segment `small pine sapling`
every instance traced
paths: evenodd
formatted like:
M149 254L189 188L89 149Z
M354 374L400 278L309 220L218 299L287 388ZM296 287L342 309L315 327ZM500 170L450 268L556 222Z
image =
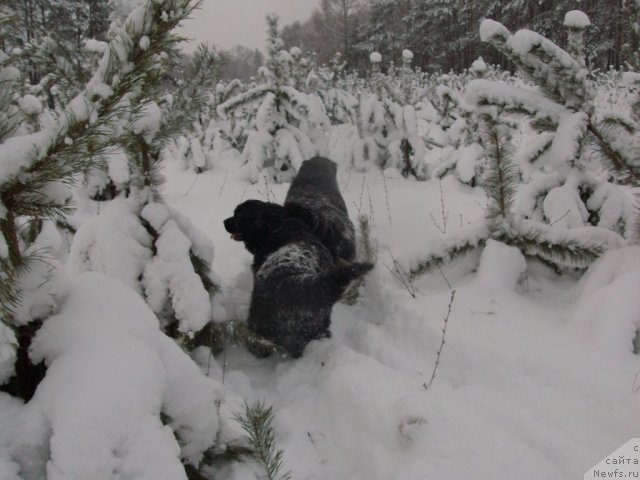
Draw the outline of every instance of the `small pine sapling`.
M0 54L0 79L3 83L0 96L0 129L3 133L0 145L0 230L2 234L0 257L2 264L2 321L15 327L27 327L20 343L25 355L32 337L38 329L38 323L53 311L64 294L63 269L55 268L58 263L55 254L57 232L49 226L69 212L70 186L76 176L92 167L96 155L112 147L122 124L122 117L129 111L130 101L138 97L150 75L158 75L157 64L158 53L170 45L174 39L169 32L192 10L188 0L166 0L138 6L113 25L110 43L100 43L101 57L90 78L77 95L62 107L54 122L49 122L36 131L25 133L16 128L21 119L11 102L19 96L15 85L19 71L5 65L6 55ZM40 379L26 371L16 373L17 382L29 383L34 387ZM166 11L179 12L169 18Z
M282 49L283 43L279 37L277 16L267 16L267 48L268 58L267 65L259 70L260 83L255 86L219 105L216 110L223 119L230 119L238 109L244 109L253 117L250 121L251 126L242 155L242 161L248 171L249 180L253 183L257 183L263 170L267 170L269 175L277 182L289 182L304 160L323 152L323 137L330 124L322 104L299 89L303 85L301 72L308 72L308 62L302 56L299 48L295 47L288 52Z
M483 171L483 149L480 136L478 135L479 123L474 106L469 104L461 93L452 85L456 82L450 82L436 86L431 103L438 114L435 121L441 132L441 137L444 141L442 145L436 145L436 155L439 159L432 173L433 177L442 178L446 175L452 173L460 182L475 186L481 182ZM470 75L474 78L483 78L486 66L479 58L472 66ZM466 87L466 79L463 86ZM449 79L453 76L448 74Z
M273 424L273 407L267 407L261 402L257 402L251 405L245 404L243 412L236 413L235 419L247 433L249 444L252 450L252 457L264 470L266 480L291 480L291 472L282 472L284 467L283 456L283 451L276 448L276 434Z
M410 66L413 55L408 49L403 54L403 67L400 71L398 86L392 81L393 77L387 77L380 71L381 55L374 51L370 56L372 71L369 83L369 90L361 95L360 104L359 141L354 145L353 154L354 167L359 170L365 170L375 165L390 174L398 172L405 177L411 176L422 181L428 177L424 160L426 149L424 142L418 133L416 109L412 102L416 99L411 90L416 84L413 80L413 73Z
M307 89L311 95L315 95L319 97L323 104L329 119L332 125L350 123L354 125L357 123L357 113L358 101L355 96L350 93L347 88L343 87L346 63L342 59L340 53L336 53L330 62L329 66L323 66L310 72L307 78Z
M484 156L485 163L482 184L488 198L488 205L483 221L446 240L443 244L432 247L432 252L411 268L412 277L426 273L478 248L483 248L488 237L517 248L528 258L539 261L557 271L566 270L583 270L605 250L608 241L617 236L613 233L598 227L585 227L577 231L554 228L541 222L525 218L514 209L515 200L520 188L521 173L517 165L513 160L514 148L512 142L512 133L514 126L509 121L502 118L500 110L491 106L479 108L482 142L485 147Z
M136 31L133 23L124 23L130 38L138 39L122 46L137 67L119 81L130 88L125 101L120 102L117 115L112 121L110 142L117 144L125 160L128 173L126 189L107 204L100 214L80 227L72 243L70 261L76 271L99 271L120 280L142 295L161 322L163 329L186 349L190 349L194 335L212 319L211 301L218 289L217 281L210 268L213 257L213 247L209 239L191 224L187 218L164 203L160 191L163 179L159 172L163 150L177 137L186 131L206 103L208 92L215 84L217 58L213 50L203 46L196 52L187 68L192 82L185 82L172 92L167 92L163 80L163 69L176 53L175 46L182 39L171 33L171 28L191 11L186 2L179 16L167 23L162 19L165 6L160 5L157 12L152 10L148 15L157 15L163 29L159 32L148 33ZM111 49L104 51L111 63L122 62L122 67L126 67L126 59L111 58ZM114 240L120 242L120 248L112 247Z
M493 105L509 113L521 114L530 118L530 126L539 134L524 151L519 161L527 188L521 189L516 200L516 210L526 218L541 221L553 227L578 228L590 225L612 230L627 239L631 236L632 196L619 184L639 182L640 176L637 147L634 138L637 128L635 122L625 114L603 110L595 102L595 91L582 57L582 33L589 24L588 18L581 12L573 11L566 14L565 23L569 30L570 52L565 51L539 34L526 30L521 30L512 35L504 26L491 20L485 20L481 26L481 38L495 47L516 64L523 75L539 87L539 91L512 86L486 80L475 80L468 86L467 96L474 105ZM603 179L593 172L593 164L608 167L611 177ZM621 241L610 235L611 246L617 246Z

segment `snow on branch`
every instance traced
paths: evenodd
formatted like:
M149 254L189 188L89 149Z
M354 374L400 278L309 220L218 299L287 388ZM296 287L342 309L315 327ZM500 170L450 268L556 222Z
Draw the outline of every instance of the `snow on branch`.
M113 38L104 50L96 70L83 91L71 100L58 120L43 131L11 138L0 144L0 190L6 191L22 174L35 171L48 162L59 163L70 156L80 163L86 162L77 144L72 141L81 135L87 137L87 127L98 137L103 137L105 128L118 110L126 94L138 87L144 80L143 69L146 64L153 62L157 49L166 47L163 32L167 32L189 13L191 0L166 0L154 2L146 2L134 8L120 27L116 29ZM58 166L62 176L70 176L79 168L77 164ZM151 44L145 49L140 48L139 39L145 36L151 39ZM169 17L167 11L175 12Z
M177 480L186 478L181 460L196 464L218 436L221 425L214 406L224 401L224 388L220 383L203 375L193 361L169 338L160 332L157 319L137 294L117 281L96 273L83 273L71 282L69 296L59 314L48 319L38 332L32 344L31 357L34 362L45 360L50 368L32 400L22 411L24 426L14 443L14 458L22 467L22 473L30 478L41 477L46 466L48 478ZM162 414L168 424L163 426Z

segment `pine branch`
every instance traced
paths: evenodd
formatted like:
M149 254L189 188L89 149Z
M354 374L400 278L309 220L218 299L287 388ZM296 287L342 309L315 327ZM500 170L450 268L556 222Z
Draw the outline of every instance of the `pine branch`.
M219 74L218 67L220 60L219 56L213 48L205 44L201 44L193 55L186 70L186 79L179 83L172 101L164 116L162 125L154 140L158 142L158 146L161 150L169 143L179 136L187 132L207 103L210 92L215 89L215 85Z
M485 151L486 164L483 185L489 199L489 205L487 211L487 222L490 232L500 228L499 223L509 217L519 182L519 171L511 159L512 151L510 127L501 123L498 119L499 113L482 113L480 117L483 128L481 136Z
M253 449L253 456L258 463L264 467L268 480L291 480L291 472L280 473L284 465L283 460L283 451L276 449L276 434L272 424L273 420L273 407L267 407L261 402L257 402L252 405L245 404L243 413L235 413L234 418L242 427L247 432L250 445Z
M454 237L446 239L446 244L440 246L432 247L432 251L419 261L411 265L409 272L410 279L414 279L435 269L444 266L452 261L469 253L478 248L482 248L489 237L489 233L485 225L484 221L469 227Z
M523 219L511 219L509 225L501 232L492 237L509 245L517 247L527 256L535 258L559 271L565 268L573 270L579 270L586 269L591 263L603 254L608 245L596 241L584 240L578 234L574 234L569 230L559 236L546 225Z
M217 107L217 113L223 118L227 118L230 113L246 105L257 103L263 99L268 93L275 93L273 86L269 84L264 84L253 88L235 97L231 98Z
M630 158L623 145L616 141L615 129L620 128L628 132L628 128L613 119L600 121L597 125L590 121L587 126L587 130L594 140L593 145L600 154L600 158L614 176L620 180L625 180L630 183L636 185L640 185L640 148L633 144L633 158ZM631 142L638 142L634 137Z
M21 294L17 286L18 281L21 275L27 268L28 263L25 258L20 257L20 264L5 258L0 258L0 320L9 326L14 310L21 304L22 298Z
M577 61L567 52L538 33L527 30L520 30L514 36L502 25L491 20L485 20L481 27L481 36L482 40L489 43L515 63L523 75L538 85L549 99L574 111L583 110L590 113L592 107L593 89L586 78L585 71ZM529 47L524 50L523 46Z
M8 67L8 59L3 60L0 54L0 142L14 133L24 118L23 114L12 104L12 94L16 89L18 81L17 70Z

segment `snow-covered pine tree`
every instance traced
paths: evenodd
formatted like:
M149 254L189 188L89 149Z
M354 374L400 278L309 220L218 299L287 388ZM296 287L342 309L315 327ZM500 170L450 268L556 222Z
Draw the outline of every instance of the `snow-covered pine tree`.
M581 147L589 145L600 153L599 160L609 166L616 175L618 182L634 183L640 181L639 167L634 144L631 140L636 130L633 121L622 113L606 111L594 106L594 91L582 58L576 58L539 34L526 30L521 30L512 35L503 25L488 19L481 26L481 38L495 47L516 64L523 75L539 87L543 104L539 109L530 111L531 93L525 93L521 90L511 90L513 106L533 117L532 126L540 131L552 132L558 129L574 130L573 140L574 146L558 162L584 163L585 159L580 159ZM569 11L564 20L570 34L572 52L582 52L585 48L581 44L581 32L591 24L588 17L580 11ZM545 142L531 158L530 163L535 162L547 152L555 153L560 145L553 143L557 136L559 144L568 136L555 134L547 137Z
M56 124L46 124L35 132L23 127L20 71L6 66L6 56L0 51L0 302L0 389L29 400L26 404L12 401L20 411L20 420L31 428L18 427L1 465L10 478L43 478L57 471L74 478L169 478L174 479L203 478L198 469L203 458L226 452L233 434L225 430L221 412L226 411L222 384L204 376L188 355L158 329L157 317L131 289L105 276L87 272L65 283L64 269L57 267L56 233L51 223L65 213L73 176L86 169L93 155L118 141L130 155L145 155L129 142L143 142L153 156L159 141L151 136L156 118L142 115L156 111L147 101L135 109L150 76L157 75L158 60L175 39L170 32L194 7L192 0L167 0L149 2L121 2L123 17L112 29L110 41L104 46L99 64L87 84L65 109ZM122 232L157 249L158 259L176 262L167 271L207 270L209 263L199 263L212 250L208 241L183 218L156 202L147 202L142 216L160 233L157 238L148 233L135 208L143 198L152 198L153 184L146 184L143 160L133 164L131 190L137 201L124 199L111 211L124 226L109 231L105 221L105 240L92 253L131 247ZM194 265L179 265L193 238ZM166 120L179 122L184 112L165 110ZM143 250L112 258L125 262ZM32 369L29 362L48 366L43 382L44 368ZM132 128L132 135L124 137L122 128ZM183 100L173 98L176 109Z
M239 156L246 141L246 124L241 111L227 119L221 119L216 110L218 105L241 93L246 88L240 80L236 79L229 82L220 81L216 83L215 87L206 93L206 101L203 107L183 134L177 138L169 148L171 152L171 157L182 162L185 168L193 169L197 173L211 169L227 155L231 154L234 158ZM191 80L187 72L182 72L175 78L176 90L185 82L184 77L190 84ZM217 63L219 64L224 62L222 55Z
M510 87L497 83L480 80L471 83L468 90L470 99L478 105L495 105L511 112L524 114L529 117L531 126L539 134L524 151L520 163L527 186L518 193L515 208L522 216L560 228L576 228L592 225L611 230L627 238L632 234L632 196L620 183L637 184L640 179L640 166L635 137L637 130L635 122L623 112L613 112L602 109L594 102L595 91L583 62L535 32L522 30L513 35L501 24L487 19L481 26L481 37L496 47L514 62L525 76L536 84L539 90ZM577 55L582 52L580 31L589 26L589 20L581 11L567 12L564 24L570 29L571 51ZM597 167L605 165L614 176L608 178L599 174Z
M328 144L326 153L328 157L340 164L349 164L352 160L352 146L354 139L358 139L358 100L352 92L355 88L353 83L356 79L348 75L345 70L346 65L339 52L334 55L329 64L314 68L309 74L306 81L306 90L310 99L323 105L332 126L327 133L326 138Z
M213 247L209 239L191 224L186 217L165 204L159 191L163 180L159 172L163 149L186 130L206 104L208 92L214 88L216 56L214 51L204 46L196 51L187 69L189 81L179 85L177 90L168 93L162 79L164 64L157 53L170 51L180 38L168 33L154 41L148 35L141 35L131 49L139 49L150 56L139 73L143 80L139 88L132 90L118 120L116 141L128 162L121 164L127 171L127 188L94 218L80 226L71 246L71 263L76 272L90 270L108 274L128 285L140 293L160 320L165 332L177 340L187 349L192 346L191 340L212 319L212 299L218 288L210 268L213 258Z
M620 167L617 171L622 179L633 181L636 160L632 145L622 145L620 141L631 141L631 135L635 133L635 124L621 114L598 111L593 102L593 89L588 79L588 73L579 61L550 41L533 32L523 30L512 36L503 25L486 19L481 26L481 37L495 45L518 65L527 78L539 85L539 91L486 80L474 80L467 88L467 100L476 106L483 125L482 143L485 153L485 173L483 184L490 201L486 217L487 236L519 248L526 256L538 259L556 269L584 269L607 248L620 246L631 236L633 219L632 196L628 190L593 171L589 163L586 146L589 139L599 146L600 157L605 157ZM505 127L504 115L525 114L531 118L531 125L540 134L522 156L525 160L516 165L511 158L513 154L507 146L510 134ZM479 229L435 253L413 269L413 274L419 274L440 263L474 247L483 239ZM589 20L580 12L569 12L566 22L573 29L586 28ZM579 36L574 31L572 51L580 53ZM526 185L518 185L522 178ZM615 138L614 129L620 138Z
M443 144L434 144L437 163L432 173L433 177L442 178L447 174L452 173L460 181L475 187L480 181L483 174L483 158L481 140L479 133L479 123L474 106L465 101L462 90L466 87L470 78L482 78L488 74L488 67L481 57L474 61L469 69L461 75L448 74L440 79L449 81L440 83L430 97L431 104L437 113L433 121L436 125L436 132L440 133L438 140Z
M306 82L306 89L309 94L318 96L321 100L332 125L344 124L349 123L355 125L357 121L357 111L358 101L343 85L345 77L345 71L346 63L342 60L342 56L338 51L331 60L330 64L311 71L308 76Z
M219 162L229 158L233 164L237 164L246 144L249 126L248 121L248 115L240 109L228 118L222 119L217 112L217 106L225 102L231 98L242 93L247 87L238 78L228 82L219 82L216 86L214 100L210 106L210 114L211 120L209 126L205 131L204 145L211 146L211 152L204 152L208 159Z
M390 119L386 113L384 104L381 100L384 96L384 76L380 69L382 58L381 54L377 52L370 53L371 73L368 84L368 91L361 92L359 103L360 108L358 125L359 140L353 144L353 166L360 171L364 171L374 166L382 169L388 158L388 153L386 147L388 132L391 126Z
M267 41L268 60L266 66L259 70L259 84L219 105L217 110L221 117L228 118L238 109L253 106L252 129L248 136L242 157L251 182L256 183L264 170L270 171L269 175L277 182L289 181L293 177L303 160L311 157L318 153L325 153L325 133L330 123L326 113L319 102L315 101L298 89L302 81L302 72L308 64L297 47L292 48L289 52L282 50L282 41L279 37L277 16L268 15L266 19L268 36Z
M386 102L386 106L392 117L395 131L391 133L391 141L388 146L391 158L388 168L392 167L400 171L402 175L406 177L410 175L423 181L427 176L426 166L424 159L426 152L426 146L418 131L418 121L416 111L416 105L421 99L424 93L417 78L420 76L412 70L411 65L413 58L413 53L406 48L402 52L402 67L399 73L397 82L390 82L387 87L389 98Z
M11 53L24 75L25 83L24 87L39 98L48 108L60 110L83 88L95 65L95 54L83 46L88 39L105 40L109 25L108 0L45 0L35 3L8 0L4 3L7 13L15 19L9 27L10 34L4 43L4 51Z
M94 155L113 145L123 128L123 113L134 106L131 102L143 91L150 72L157 75L159 53L176 40L169 32L192 10L188 0L167 0L136 6L113 32L109 44L101 44L102 56L95 71L83 90L68 104L55 121L42 125L40 131L32 132L20 128L20 112L15 105L21 103L18 90L19 71L2 65L2 100L0 120L3 136L0 146L0 217L2 270L3 281L0 290L3 323L15 329L25 327L26 333L20 346L25 355L30 340L41 321L55 309L64 289L63 269L57 269L56 254L62 243L52 223L67 213L70 194L68 186L76 174L89 168ZM39 379L18 373L15 378L19 388L21 383L31 387ZM137 192L144 192L149 172L139 167L137 178L141 187ZM143 119L137 117L130 126L141 135L148 132ZM199 271L204 271L211 253L196 256ZM152 194L140 193L136 197L151 199ZM150 111L145 104L143 111ZM32 390L23 394L28 397ZM210 252L210 247L201 249Z
M528 258L539 261L557 271L566 270L583 270L604 251L606 245L620 244L622 239L616 234L600 227L583 227L579 229L559 229L522 216L514 207L517 194L522 187L520 169L513 159L515 150L512 139L516 126L504 116L500 108L485 106L479 107L478 118L483 147L484 171L481 183L487 195L487 209L483 220L462 229L456 235L430 247L431 251L424 259L409 267L412 278L424 274L478 248L483 248L489 238L517 248Z
M425 160L426 147L418 132L416 111L413 103L416 97L412 90L416 83L412 80L413 72L410 67L413 54L406 48L403 52L403 67L400 71L399 80L396 86L391 78L384 75L379 68L383 57L377 52L371 53L370 58L372 70L368 91L362 92L360 100L360 114L359 129L360 139L353 147L353 162L356 169L364 170L373 165L384 170L391 175L398 173L405 177L412 176L423 181L427 175Z
M47 471L64 471L73 478L88 475L92 478L159 478L158 473L177 479L187 479L183 462L193 478L203 454L224 451L226 447L214 445L223 434L219 413L224 407L222 385L203 376L191 359L158 330L156 317L130 289L104 276L88 273L68 282L57 260L56 230L50 225L65 213L73 176L87 168L93 154L119 141L140 161L133 164L135 200L114 199L112 213L123 228L110 230L104 221L105 243L94 243L95 251L132 247L122 231L158 250L148 263L176 262L165 270L206 272L211 245L183 218L152 199L152 185L145 182L148 172L141 166L144 147L155 154L153 136L141 139L136 136L150 134L158 118L141 115L156 111L145 102L139 111L134 108L151 74L156 76L159 56L174 40L171 30L193 9L192 0L166 0L129 4L122 21L115 25L98 65L87 85L65 108L57 123L32 132L22 126L19 70L5 66L6 56L0 51L0 357L0 389L28 400L20 419L34 428L16 430L9 466L29 478L44 478ZM145 251L137 250L116 259L125 262ZM146 230L142 217L159 233L156 238ZM132 128L132 136L118 136L124 126ZM138 208L144 198L149 199L140 217ZM177 110L165 118L177 119L184 114ZM138 141L138 150L128 142ZM124 421L118 416L128 412Z

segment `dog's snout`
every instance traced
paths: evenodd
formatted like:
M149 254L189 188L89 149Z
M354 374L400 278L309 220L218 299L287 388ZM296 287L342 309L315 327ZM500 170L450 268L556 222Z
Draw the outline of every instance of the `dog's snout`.
M224 226L227 232L232 233L236 233L237 231L237 223L234 217L231 217L224 220Z

